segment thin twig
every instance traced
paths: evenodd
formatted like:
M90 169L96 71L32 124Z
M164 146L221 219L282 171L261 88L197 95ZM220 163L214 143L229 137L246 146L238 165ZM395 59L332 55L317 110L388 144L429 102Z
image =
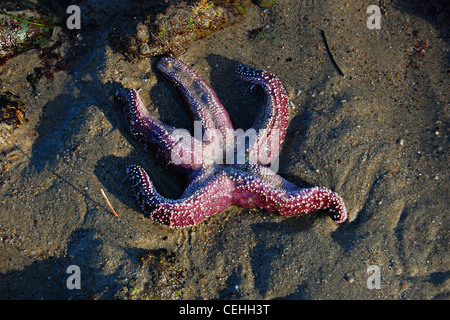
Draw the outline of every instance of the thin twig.
M324 39L325 46L330 57L333 63L341 75L341 76L345 77L344 73L342 71L339 67L335 60L331 51L328 44L326 36L324 30L321 30L322 35Z
M110 203L104 191L102 190L104 189L100 189L101 192L107 204L115 217L116 218L118 218L118 215L117 214Z
M59 25L45 24L44 24L32 21L29 21L18 17L3 11L0 11L0 14L2 14L10 17L11 18L18 20L25 23L39 26L44 27L56 27Z

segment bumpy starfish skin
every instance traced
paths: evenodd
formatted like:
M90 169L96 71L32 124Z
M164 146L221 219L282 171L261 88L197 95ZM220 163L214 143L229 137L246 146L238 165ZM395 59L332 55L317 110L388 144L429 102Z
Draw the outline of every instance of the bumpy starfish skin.
M193 69L187 68L185 64L177 60L165 57L160 60L157 66L158 70L173 84L180 94L194 121L201 120L206 133L217 127L224 136L227 129L233 131L233 127L228 114L214 92L210 87Z
M186 161L180 164L189 169L201 166L196 164L201 164L201 155L194 153L191 147L194 143L193 138L181 144L172 134L176 129L163 123L148 112L141 100L137 91L132 89L121 89L116 92L117 99L125 106L125 112L127 120L130 125L132 134L134 135L149 148L153 148L155 145L158 146L160 151L163 151L165 160L170 163L173 153L178 152Z
M254 157L260 162L264 159L265 163L259 163L265 165L271 163L278 153L284 140L288 124L288 98L280 80L273 75L263 70L258 70L245 66L240 65L236 69L236 75L240 80L261 86L265 93L265 102L263 107L263 111L255 121L252 126L258 133L256 140L250 151L250 157Z
M334 222L341 223L347 220L347 209L342 199L338 194L323 187L301 188L279 176L267 167L277 156L282 145L288 124L288 99L281 83L275 76L262 70L256 70L249 67L239 66L236 70L236 74L239 79L262 87L266 95L262 113L255 122L252 128L257 130L256 138L246 146L246 157L244 163L223 164L211 159L216 156L215 147L234 148L234 132L228 114L209 85L194 71L183 63L172 58L165 57L158 62L157 67L178 90L193 120L202 121L205 138L201 141L191 136L184 136L182 141L172 134L175 129L166 125L148 113L136 90L126 88L117 90L116 97L125 107L125 111L132 133L148 146L157 146L163 151L167 162L174 152L184 160L179 165L188 170L190 183L179 199L169 199L162 196L156 191L146 171L138 165L131 165L126 169L140 208L153 220L172 228L178 228L196 225L213 214L220 212L233 205L249 208L258 208L280 213L285 216L304 214L320 210L328 210ZM258 160L260 155L265 155L264 163ZM219 144L214 144L214 139L218 139Z

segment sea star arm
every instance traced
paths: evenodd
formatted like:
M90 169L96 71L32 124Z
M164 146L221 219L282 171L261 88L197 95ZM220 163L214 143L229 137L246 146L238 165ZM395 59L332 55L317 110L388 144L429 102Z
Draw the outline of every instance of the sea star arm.
M139 138L147 147L152 148L156 145L162 153L167 162L176 164L189 169L195 169L200 167L202 163L201 152L196 154L194 146L200 142L195 141L187 132L181 139L173 134L174 128L163 123L158 119L150 114L142 102L137 91L133 89L123 88L116 91L116 98L124 105L126 117L130 127L132 134Z
M181 228L196 225L210 216L227 208L231 203L231 195L233 187L233 182L224 175L211 176L207 181L203 181L203 186L189 195L183 196L179 199L168 199L160 195L155 189L148 175L142 167L133 165L127 168L127 172L139 204L144 213L148 215L151 219L162 224L172 228Z
M202 122L206 136L211 141L216 133L212 130L217 128L224 139L228 134L232 133L233 127L231 121L227 112L219 100L216 94L208 84L191 68L182 62L170 57L163 57L157 64L158 70L172 83L179 93L185 105L194 121L199 120Z
M236 75L240 80L261 86L265 93L265 100L263 104L262 111L253 124L252 128L258 131L257 137L249 151L250 156L257 160L261 165L267 165L271 163L278 154L280 150L285 137L286 131L288 124L288 98L284 88L279 79L273 75L263 70L255 69L247 66L239 65L235 71Z
M347 220L347 209L344 202L340 196L336 193L323 187L304 188L294 187L292 183L288 182L287 189L283 184L283 178L276 175L276 180L259 177L258 175L250 175L237 172L233 179L236 183L233 195L233 203L243 207L254 208L256 207L270 211L275 211L285 216L306 214L312 212L322 210L327 210L335 222L341 223ZM277 180L277 184L272 183Z

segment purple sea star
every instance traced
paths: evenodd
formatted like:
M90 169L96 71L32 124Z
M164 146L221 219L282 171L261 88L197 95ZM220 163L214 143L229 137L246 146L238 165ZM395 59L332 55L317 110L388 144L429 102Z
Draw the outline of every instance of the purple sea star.
M174 58L164 57L157 63L157 68L177 89L192 119L202 124L202 139L184 133L181 138L176 129L163 123L149 113L143 104L136 90L127 88L119 89L116 94L117 99L124 105L127 119L133 134L149 147L156 146L162 151L166 161L186 169L189 175L189 184L179 199L169 199L162 196L156 191L148 175L142 167L135 165L128 166L127 171L138 202L143 212L153 220L172 228L178 228L196 225L210 216L224 210L231 205L275 211L285 216L303 214L320 210L328 210L333 220L339 224L347 220L347 210L343 200L338 194L323 187L300 188L274 173L268 166L275 162L283 142L288 124L288 98L280 80L268 72L240 65L235 70L239 79L262 87L266 96L262 112L253 125L255 136L239 146L235 146L235 132L228 114L209 85L192 69ZM243 151L245 161L238 161L238 150Z

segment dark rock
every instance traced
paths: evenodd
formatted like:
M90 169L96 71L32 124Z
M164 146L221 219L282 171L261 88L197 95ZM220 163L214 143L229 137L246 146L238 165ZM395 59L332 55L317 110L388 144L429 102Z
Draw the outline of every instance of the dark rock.
M19 97L15 95L10 92L6 92L2 91L0 94L0 123L5 124L14 128L18 127L22 123L24 119L25 113L25 109L24 104Z
M146 1L131 9L128 15L121 17L111 33L109 39L115 48L131 59L140 59L162 54L177 55L183 54L194 41L205 37L217 31L242 20L248 7L251 3L247 0L209 1L199 0L193 1Z

